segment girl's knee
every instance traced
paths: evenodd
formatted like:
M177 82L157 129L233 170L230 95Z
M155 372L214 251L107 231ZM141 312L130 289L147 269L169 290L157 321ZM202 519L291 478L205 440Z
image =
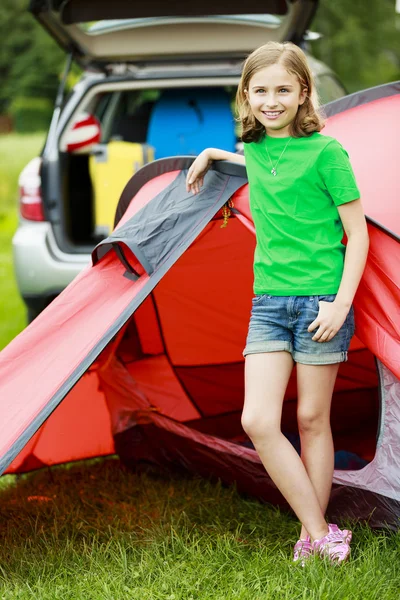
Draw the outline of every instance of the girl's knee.
M304 434L312 434L316 435L325 431L330 428L329 416L319 411L302 410L298 410L297 416L299 431Z
M244 430L251 439L264 439L272 437L275 433L280 433L280 429L278 425L265 416L253 411L249 411L244 410L241 419L241 423Z

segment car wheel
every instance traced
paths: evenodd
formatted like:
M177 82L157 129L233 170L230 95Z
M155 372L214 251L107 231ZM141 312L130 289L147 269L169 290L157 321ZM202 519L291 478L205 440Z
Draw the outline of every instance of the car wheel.
M32 297L23 297L27 308L27 324L30 324L57 296L57 294L54 294L50 296Z
M29 324L40 314L41 310L36 308L28 307L27 310L27 324Z

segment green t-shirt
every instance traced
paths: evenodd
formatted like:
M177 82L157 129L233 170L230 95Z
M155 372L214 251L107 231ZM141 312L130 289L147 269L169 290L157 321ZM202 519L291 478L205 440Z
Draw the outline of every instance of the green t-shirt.
M345 248L342 243L343 227L336 206L358 199L360 194L347 153L338 141L333 138L315 132L309 137L278 138L265 136L258 142L244 143L244 149L250 194L250 207L256 231L256 247L254 259L254 294L269 294L281 296L298 295L317 295L337 293L343 270ZM276 167L277 175L273 176L271 172L271 164ZM266 147L267 143L271 159L270 163ZM287 149L280 155L290 139Z

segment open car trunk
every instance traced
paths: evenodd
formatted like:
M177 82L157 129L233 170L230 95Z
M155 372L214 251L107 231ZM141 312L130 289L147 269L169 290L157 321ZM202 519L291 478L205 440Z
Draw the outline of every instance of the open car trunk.
M83 100L83 107L76 111L77 116L66 126L58 141L59 163L62 184L60 192L62 205L64 232L71 251L78 251L84 246L89 254L97 242L107 236L113 229L115 212L121 194L133 174L146 164L155 159L183 155L197 155L206 147L217 146L231 152L236 152L238 139L232 109L236 87L228 82L237 80L232 78L203 78L199 79L161 80L151 82L101 83L90 90Z
M243 16L243 3L221 0L217 2L207 0L199 5L181 1L174 2L160 1L145 2L121 0L62 0L31 0L30 10L38 20L66 51L73 53L75 59L84 67L104 69L113 63L130 62L165 57L173 58L194 55L201 57L241 56L270 39L289 40L299 44L315 13L318 0L265 0L261 3L253 0L246 3L246 14Z

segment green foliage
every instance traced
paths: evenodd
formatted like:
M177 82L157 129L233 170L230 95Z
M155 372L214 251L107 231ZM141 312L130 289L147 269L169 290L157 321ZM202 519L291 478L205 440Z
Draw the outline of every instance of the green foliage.
M23 330L26 324L26 312L25 305L18 291L14 275L11 248L11 242L12 236L16 229L18 224L16 212L14 213L8 213L0 212L0 299L0 351L14 338Z
M65 61L65 54L47 32L39 25L28 11L28 0L2 0L0 4L0 37L1 41L0 54L0 78L2 83L0 90L0 113L5 112L14 98L25 97L45 98L52 102L54 101Z
M50 124L53 109L53 105L51 101L45 98L17 98L12 101L9 107L9 113L13 118L13 123L15 131L21 133L26 133L47 130Z
M319 8L312 27L316 31L322 34L323 38L312 43L311 49L314 55L327 64L334 70L350 92L396 80L400 78L400 38L399 34L400 16L395 14L395 0L351 0L320 0Z
M19 294L14 276L11 246L11 239L18 225L17 210L17 199L18 177L22 169L31 158L38 155L46 137L42 134L24 135L12 134L0 136L0 316L0 350L4 348L24 327L26 323L26 315L25 306Z
M17 206L18 178L20 173L27 163L34 157L39 155L45 140L45 132L27 135L13 134L0 135L0 219L5 218L13 214L17 215Z

